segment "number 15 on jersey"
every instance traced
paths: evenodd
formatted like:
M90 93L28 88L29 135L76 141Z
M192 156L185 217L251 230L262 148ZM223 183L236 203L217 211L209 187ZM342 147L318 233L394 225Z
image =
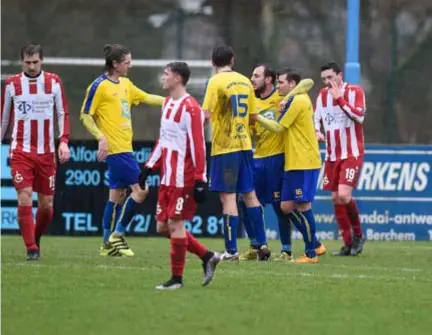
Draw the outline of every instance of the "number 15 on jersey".
M232 95L231 98L231 102L233 113L233 117L245 117L247 116L248 108L248 95L244 94L239 94L237 95Z

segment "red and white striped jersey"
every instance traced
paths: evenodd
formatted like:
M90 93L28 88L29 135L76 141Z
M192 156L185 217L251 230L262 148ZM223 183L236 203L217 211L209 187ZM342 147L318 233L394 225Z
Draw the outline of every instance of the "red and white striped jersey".
M11 152L18 151L38 154L53 153L55 150L54 139L54 109L56 110L58 125L60 134L59 138L61 142L68 142L69 136L69 116L67 103L64 89L60 78L55 74L42 71L37 77L32 78L23 73L12 76L7 79L2 93L1 112L1 139L3 140L11 119L13 119L13 125L11 143Z
M162 108L162 113L160 131L160 136L146 165L152 169L160 167L161 175L161 185L172 186L181 188L194 186L195 180L206 181L206 157L204 133L204 113L196 100L188 94L175 101L172 97L167 97Z
M364 148L363 123L366 108L365 103L365 96L361 87L354 85L344 83L342 89L342 95L339 99L334 99L329 91L329 88L322 89L318 96L316 103L314 117L316 131L321 133L321 125L324 128L326 140L326 160L332 161L336 161L364 155Z

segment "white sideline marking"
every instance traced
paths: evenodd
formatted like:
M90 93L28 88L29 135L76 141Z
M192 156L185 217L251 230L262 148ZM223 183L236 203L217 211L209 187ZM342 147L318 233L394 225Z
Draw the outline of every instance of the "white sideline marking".
M233 271L226 271L227 267L221 271L224 271L222 276L235 277L244 276L246 277L251 275L256 276L260 275L264 276L269 275L279 277L308 277L334 279L351 279L360 280L364 279L371 280L406 281L416 281L418 280L432 283L427 277L420 277L412 276L408 277L396 276L388 276L364 274L354 274L340 273L326 274L314 272L288 272L284 273L276 272L246 269L239 269L237 268ZM93 265L73 264L55 265L26 262L22 262L20 263L2 263L3 266L25 267L36 268L87 268L107 270L145 271L149 270L143 267L123 266ZM295 267L298 265L292 264L286 264L289 266ZM309 265L312 267L316 267L320 265Z

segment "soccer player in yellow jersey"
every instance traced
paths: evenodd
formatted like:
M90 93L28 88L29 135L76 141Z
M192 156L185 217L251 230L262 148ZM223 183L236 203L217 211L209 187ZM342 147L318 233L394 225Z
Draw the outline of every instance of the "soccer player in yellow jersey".
M212 63L216 70L216 74L209 79L202 108L211 121L213 134L212 139L210 177L210 190L219 192L223 208L224 224L225 252L222 258L226 260L238 260L237 239L237 232L239 220L236 196L238 192L242 194L248 208L249 216L256 226L264 228L263 209L255 194L253 178L253 165L251 137L249 127L250 122L255 120L251 114L256 113L254 91L249 79L241 74L232 70L234 63L234 52L229 46L221 45L214 48L212 54ZM264 244L259 252L263 259L268 258L268 247Z
M278 219L279 233L282 245L281 260L291 260L291 224L288 216L283 213L280 206L280 197L282 186L284 167L284 134L270 131L258 123L253 128L253 138L255 147L254 158L254 184L257 196L261 204L264 206L268 204L273 206ZM254 68L251 80L255 92L256 104L256 111L262 116L271 120L277 120L281 114L278 111L278 107L284 96L280 95L275 87L276 76L276 72L266 64L260 64ZM239 203L242 210L242 220L251 243L250 248L240 256L240 260L252 260L257 258L257 251L262 243L260 236L256 236L255 230L260 231L254 227L249 219L244 201L241 199Z
M305 244L305 254L294 261L300 263L318 263L317 253L315 249L318 243L315 234L315 222L311 205L315 195L321 163L321 159L318 144L315 133L313 119L313 107L308 94L298 94L288 99L277 121L270 120L260 115L257 120L269 130L284 133L285 139L285 162L281 201L281 207L284 213L288 214L291 220L298 230L302 233ZM300 75L292 69L284 68L278 73L278 90L281 95L287 95L300 81Z
M96 79L88 88L81 112L81 120L90 133L99 141L99 146L97 156L100 161L107 160L109 175L109 199L106 205L103 218L103 245L101 249L101 255L108 256L114 256L118 255L133 256L134 254L128 245L124 235L127 226L138 210L138 205L143 202L148 193L148 189L144 189L139 185L140 169L133 153L132 142L133 134L131 120L131 106L143 103L159 106L163 104L164 98L156 95L151 95L139 89L125 76L131 67L131 51L122 45L114 44L105 46L104 50L105 56L105 73ZM132 190L130 196L124 201L125 194L128 187ZM115 230L111 235L111 232L116 222Z

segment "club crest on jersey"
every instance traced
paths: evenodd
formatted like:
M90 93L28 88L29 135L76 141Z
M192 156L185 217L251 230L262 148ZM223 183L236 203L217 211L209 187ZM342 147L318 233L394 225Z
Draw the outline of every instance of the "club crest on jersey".
M265 111L264 111L260 114L262 115L266 118L271 120L275 120L276 119L275 115L275 111L271 110L267 110Z
M21 183L24 179L22 175L18 173L20 172L16 171L14 178L14 181L17 183Z
M235 127L236 131L236 132L240 133L244 132L245 128L244 124L240 123L237 123Z

